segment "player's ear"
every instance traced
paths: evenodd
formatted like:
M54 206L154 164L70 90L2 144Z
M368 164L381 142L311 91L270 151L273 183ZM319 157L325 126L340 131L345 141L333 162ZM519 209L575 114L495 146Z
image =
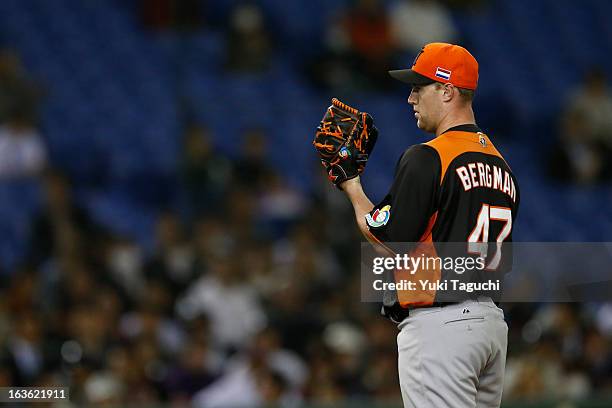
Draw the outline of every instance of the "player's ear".
M458 95L458 90L451 84L447 83L443 85L443 102L447 102L451 100Z

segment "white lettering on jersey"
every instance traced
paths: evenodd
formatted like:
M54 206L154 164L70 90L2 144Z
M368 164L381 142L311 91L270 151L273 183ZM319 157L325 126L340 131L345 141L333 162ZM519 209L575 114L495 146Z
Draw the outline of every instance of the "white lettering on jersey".
M464 190L467 191L472 187L467 169L463 166L456 168L456 171L463 185Z
M464 166L460 166L455 170L462 184L464 191L468 191L473 188L480 187L491 188L502 192L508 195L514 203L516 200L516 187L510 173L497 166L486 164L479 162L471 162Z

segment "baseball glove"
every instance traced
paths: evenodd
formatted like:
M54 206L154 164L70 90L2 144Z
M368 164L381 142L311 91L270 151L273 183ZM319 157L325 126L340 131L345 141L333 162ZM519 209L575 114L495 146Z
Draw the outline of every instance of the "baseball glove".
M338 187L342 182L356 177L364 171L368 159L375 145L378 135L378 129L374 126L372 115L359 111L333 98L332 105L328 107L316 131L313 143L320 157L323 166L327 172L329 180Z

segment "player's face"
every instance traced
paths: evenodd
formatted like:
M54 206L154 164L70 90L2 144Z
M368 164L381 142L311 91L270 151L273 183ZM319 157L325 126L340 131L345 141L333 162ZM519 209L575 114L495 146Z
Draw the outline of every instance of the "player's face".
M435 133L439 120L442 102L439 87L438 88L435 83L423 86L413 86L410 94L408 98L408 102L413 108L415 117L417 121L417 125L420 129L430 133Z

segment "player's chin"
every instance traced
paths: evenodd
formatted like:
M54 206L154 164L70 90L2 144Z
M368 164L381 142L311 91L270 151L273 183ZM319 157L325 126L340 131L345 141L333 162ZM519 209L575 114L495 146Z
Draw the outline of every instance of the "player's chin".
M428 127L426 123L422 118L418 118L417 121L417 127L422 130L424 131L428 131Z

